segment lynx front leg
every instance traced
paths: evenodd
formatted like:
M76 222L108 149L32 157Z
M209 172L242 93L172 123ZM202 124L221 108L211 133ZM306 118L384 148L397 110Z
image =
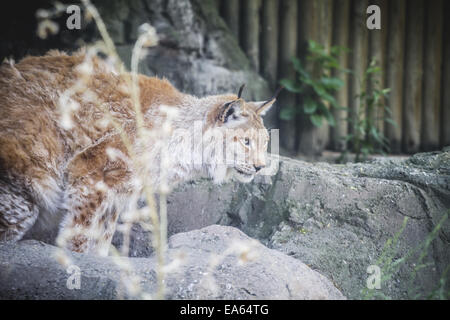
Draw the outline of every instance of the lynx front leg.
M73 251L92 253L104 256L108 255L109 247L114 233L118 215L112 203L111 195L111 191L99 190L93 180L90 184L85 182L81 185L76 185L69 188L67 195L67 214L62 224L60 232L58 236L58 244ZM89 180L89 178L82 178L82 180Z
M107 255L119 214L126 202L126 197L117 196L126 194L125 181L129 180L130 173L124 161L120 160L110 160L105 151L114 141L106 140L101 143L91 147L76 156L68 166L68 173L66 198L67 214L63 221L58 240L58 245L63 246L73 251L82 252L87 252L102 255ZM116 141L115 146L121 146ZM117 201L119 197L121 202Z

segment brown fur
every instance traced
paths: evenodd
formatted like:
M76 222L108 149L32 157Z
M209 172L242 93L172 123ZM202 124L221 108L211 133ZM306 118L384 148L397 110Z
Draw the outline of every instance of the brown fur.
M100 181L116 194L131 194L130 180L134 174L128 165L121 159L112 160L107 154L107 148L113 148L127 155L127 150L118 133L110 123L101 125L105 114L81 92L76 92L70 97L80 105L72 114L73 126L69 129L61 125L62 112L58 102L60 97L85 76L80 66L87 60L84 52L70 56L54 50L42 57L28 57L16 64L10 62L2 63L0 70L0 240L18 240L34 224L38 212L61 216L61 212L66 212L62 227L83 230L100 226L105 243L109 245L118 218L117 207L108 204L114 202L111 193L95 187ZM134 109L126 80L127 75L113 73L101 60L94 58L92 62L93 69L83 85L97 95L97 100L113 115L115 120L125 130L134 145L136 138L136 125ZM145 125L149 128L157 127L165 116L157 108L162 105L179 108L195 98L181 93L166 80L139 75L140 99L143 114L148 115ZM87 251L91 250L105 255L105 248L98 249L100 237L91 238L81 231L69 237L67 247L75 251ZM207 115L204 129L216 126L224 110L224 103L238 99L235 95L215 96ZM243 128L265 128L255 106L242 100L242 116L249 120L239 126ZM172 176L181 178L189 169L181 168Z

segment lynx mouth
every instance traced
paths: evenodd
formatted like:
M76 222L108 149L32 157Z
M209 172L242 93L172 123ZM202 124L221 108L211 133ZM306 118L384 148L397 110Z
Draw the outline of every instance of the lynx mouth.
M254 173L249 173L237 168L234 168L235 176L239 182L247 183L253 180L254 176Z
M248 176L253 176L253 175L252 173L248 173L241 170L237 168L235 168L236 172L244 176L250 177Z

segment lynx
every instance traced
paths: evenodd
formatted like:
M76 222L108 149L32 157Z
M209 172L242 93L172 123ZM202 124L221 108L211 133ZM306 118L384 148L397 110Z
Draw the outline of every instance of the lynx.
M29 56L17 63L6 61L0 66L0 241L19 241L32 227L46 232L57 225L60 234L69 229L78 230L64 244L71 251L107 255L118 218L136 199L134 195L136 183L145 179L157 188L161 185L161 161L160 135L150 135L141 142L137 137L137 120L131 93L126 78L131 74L115 72L106 61L95 56L88 59L87 53L81 51L70 55L56 50L39 57ZM266 165L265 155L269 136L261 118L276 100L276 96L264 102L246 102L241 97L242 87L238 94L217 95L200 98L180 92L165 79L138 75L139 97L144 127L155 132L168 131L166 152L169 156L166 180L171 185L200 176L206 176L219 183L233 177L247 183ZM120 125L138 154L149 153L150 170L145 170L142 163L131 165L128 160L130 155L116 123ZM203 148L198 148L193 141L196 122L200 124L199 131ZM83 79L87 88L66 94ZM218 154L226 154L234 161L216 162ZM171 111L175 113L169 130L164 127ZM110 121L105 120L105 110L111 115ZM64 108L72 110L68 120ZM246 154L239 160L234 156L238 153ZM217 133L222 134L223 140L216 140ZM99 109L99 104L106 110Z

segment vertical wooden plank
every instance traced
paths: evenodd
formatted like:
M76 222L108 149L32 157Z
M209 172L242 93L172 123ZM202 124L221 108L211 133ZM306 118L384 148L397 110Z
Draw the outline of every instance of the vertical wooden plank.
M263 75L273 90L277 85L278 40L278 0L263 0L261 27L262 28L261 47L261 64L260 68Z
M368 5L368 0L353 0L351 6L351 42L351 52L350 56L353 73L350 79L350 85L349 116L352 120L348 131L354 134L360 134L354 130L353 123L366 116L365 115L365 107L360 105L361 102L359 96L361 91L366 89L366 83L363 82L364 73L367 67L368 49L368 30L366 24L366 12Z
M232 33L236 38L239 42L239 24L240 10L239 0L224 0L221 7L222 15Z
M386 86L384 73L385 75L387 67L386 63L388 26L388 0L373 0L369 3L379 6L381 13L381 29L377 29L369 30L369 61L376 61L377 65L381 68L381 73L374 75L368 83L368 92L371 93L377 81L379 88L385 88ZM384 108L377 108L372 114L368 114L368 116L373 118L376 122L377 129L381 132L384 132ZM385 101L382 97L381 103L385 103Z
M441 119L441 146L450 146L450 38L449 40L450 32L450 19L444 19L445 27L442 39L444 48L443 55L444 53L443 60L442 98ZM450 1L445 1L445 8L444 12L450 12Z
M280 48L279 53L279 78L281 78L295 79L295 72L292 66L291 58L297 55L297 27L298 7L297 0L280 0L280 23L279 44ZM294 120L288 121L280 120L280 143L285 149L292 152L296 150L296 124ZM282 90L276 107L280 107L296 106L296 96L286 90Z
M401 150L402 124L402 111L403 89L403 78L404 46L405 20L406 0L396 0L394 1L389 1L389 14L388 47L388 63L386 75L386 79L387 87L391 89L388 100L388 104L392 112L392 119L396 122L397 126L387 123L385 125L385 133L390 142L391 153L399 153Z
M325 47L328 53L331 47L333 31L332 33L333 23L333 8L334 0L321 0L316 2L321 5L319 7L318 32L317 37L317 41ZM320 128L314 128L318 131L313 139L316 146L316 153L321 154L325 147L329 146L330 138L330 127L326 121ZM332 106L328 106L332 111Z
M222 1L220 0L213 0L214 5L217 9L218 12L220 12L222 4Z
M331 47L332 31L332 16L333 1L329 0L302 0L300 5L301 17L301 32L300 39L304 46L308 40L313 40L322 45L327 49ZM303 117L299 116L300 130L300 136L298 148L301 153L308 155L320 155L329 141L329 127L325 120L320 128L315 127L309 120L309 117ZM312 74L316 67L307 61L304 61L306 67Z
M335 0L334 5L333 32L333 44L339 46L347 48L349 47L349 28L350 6L351 0ZM346 149L346 143L342 138L346 136L348 132L347 119L347 111L345 110L333 109L333 115L336 121L336 126L330 129L330 140L332 149L338 151L342 151ZM336 71L333 76L340 78L344 82L344 86L336 93L336 100L339 106L348 107L348 73ZM339 63L342 68L348 68L348 53L343 53L339 58Z
M403 151L407 153L413 153L418 152L420 145L420 128L422 101L422 87L423 65L423 33L424 11L424 0L410 0L407 4L405 59L404 88L403 109L403 140L402 138Z
M430 151L439 148L439 132L440 123L439 119L440 113L440 95L442 51L442 38L443 4L443 0L434 0L431 4L429 1L426 9L425 38L424 77L423 107L422 112L422 117L421 146L424 151Z
M247 0L242 2L241 6L242 14L242 20L241 26L243 30L240 36L241 40L241 44L243 49L250 61L252 67L257 71L259 71L259 34L260 30L259 17L259 13L261 5L261 0Z

